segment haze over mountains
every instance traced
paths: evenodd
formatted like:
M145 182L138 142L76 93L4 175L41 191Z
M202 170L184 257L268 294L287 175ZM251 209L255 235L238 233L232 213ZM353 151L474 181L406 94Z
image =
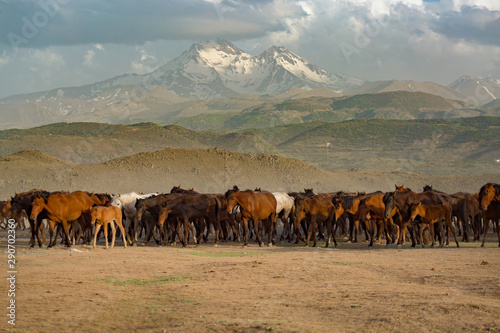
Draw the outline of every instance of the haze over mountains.
M12 96L0 99L0 129L13 128L24 128L57 122L93 121L111 123L130 123L142 121L176 122L183 118L211 114L243 114L263 105L278 105L286 101L317 96L332 98L344 96L402 91L409 93L418 92L440 96L459 111L439 108L443 104L441 100L435 105L426 105L426 112L409 113L404 106L401 113L391 105L382 105L387 95L379 95L375 97L377 108L360 108L358 104L351 108L338 109L330 103L337 116L331 115L325 120L334 121L356 118L393 118L407 119L441 117L444 111L449 116L497 115L498 104L488 104L500 97L500 79L494 78L482 79L464 76L447 87L431 82L401 81L385 81L369 82L343 74L330 73L282 47L272 47L258 56L252 56L224 39L193 44L191 48L165 65L148 74L125 74L104 81L78 87L65 87L43 92ZM311 120L296 116L292 122ZM423 94L428 102L437 99ZM478 106L486 104L486 109ZM312 115L310 119L319 119Z

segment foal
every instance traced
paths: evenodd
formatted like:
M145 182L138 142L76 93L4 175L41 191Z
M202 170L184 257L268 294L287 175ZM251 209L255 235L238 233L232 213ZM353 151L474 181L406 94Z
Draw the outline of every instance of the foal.
M122 224L122 213L121 209L115 206L94 206L91 211L91 225L97 224L95 230L93 248L97 247L96 246L97 236L99 232L101 226L104 226L104 232L106 245L106 249L108 249L108 229L107 227L108 223L111 223L112 233L112 237L111 248L115 247L114 246L116 234L116 230L115 226L113 222L117 224L120 229L123 238L124 246L127 247L125 236L125 232L124 228Z

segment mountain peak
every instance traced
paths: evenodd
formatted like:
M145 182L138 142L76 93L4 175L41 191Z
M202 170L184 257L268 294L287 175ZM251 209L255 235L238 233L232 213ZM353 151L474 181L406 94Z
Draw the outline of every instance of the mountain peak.
M214 41L207 41L196 43L191 46L191 50L195 50L199 52L202 51L214 50L228 54L234 55L238 55L244 53L243 51L230 42L222 39L218 39Z

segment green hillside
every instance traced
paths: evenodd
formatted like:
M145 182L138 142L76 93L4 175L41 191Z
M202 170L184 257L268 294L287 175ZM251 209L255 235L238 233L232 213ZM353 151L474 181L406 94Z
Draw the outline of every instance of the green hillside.
M160 126L153 123L143 123L131 125L115 125L91 123L60 123L23 130L0 130L0 155L7 155L26 149L35 149L70 162L88 164L101 162L142 152L155 151L167 148L222 148L234 151L273 154L302 160L326 170L343 169L379 169L412 171L431 174L482 174L499 172L500 165L494 161L500 157L500 117L475 117L467 118L404 120L360 119L331 123L318 121L228 132L194 131L177 125Z
M199 114L193 117L188 116L171 121L181 126L197 130L213 130L220 131L270 127L315 121L338 122L353 119L429 119L457 117L469 117L485 115L500 116L500 110L492 108L488 109L471 107L462 102L448 99L435 95L421 92L393 91L389 92L365 94L343 97L311 97L284 101L276 103L271 101L247 108L240 112L211 114L210 112Z

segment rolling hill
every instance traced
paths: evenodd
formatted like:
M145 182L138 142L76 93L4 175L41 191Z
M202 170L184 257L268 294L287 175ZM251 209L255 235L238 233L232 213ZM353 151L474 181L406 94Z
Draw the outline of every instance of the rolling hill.
M171 148L157 151L137 154L92 165L85 165L70 163L35 150L26 150L10 155L0 157L0 167L2 174L0 181L0 200L6 200L15 193L40 188L50 191L64 190L68 191L81 190L111 193L126 193L131 191L148 192L169 192L172 186L180 186L210 193L222 193L236 184L243 189L259 187L272 191L300 191L306 188L313 188L316 192L355 191L373 191L377 190L390 191L394 189L394 184L403 184L416 190L427 184L448 192L466 191L474 192L487 182L500 182L499 173L479 176L452 176L424 175L411 172L374 170L345 170L325 171L298 160L263 154L239 153L221 149L186 149Z
M440 96L421 92L389 91L390 92L375 93L338 97L324 97L318 96L296 99L291 99L279 102L267 102L257 106L250 107L239 113L214 114L205 114L173 121L181 126L198 130L215 130L261 128L304 122L317 121L337 122L352 119L423 119L479 116L484 115L500 116L500 111L496 109L480 108L472 106L460 101L446 99Z
M317 167L328 170L343 169L374 169L399 170L432 174L484 174L498 171L500 165L494 161L500 157L500 117L475 117L468 118L401 120L361 119L332 123L317 121L257 129L249 129L224 133L190 130L176 125L160 126L153 123L144 123L132 125L116 125L92 123L60 123L24 130L20 129L0 131L0 155L8 155L24 149L35 149L73 163L82 164L94 164L143 152L149 152L168 148L222 148L239 152L273 154L285 157L299 159Z

